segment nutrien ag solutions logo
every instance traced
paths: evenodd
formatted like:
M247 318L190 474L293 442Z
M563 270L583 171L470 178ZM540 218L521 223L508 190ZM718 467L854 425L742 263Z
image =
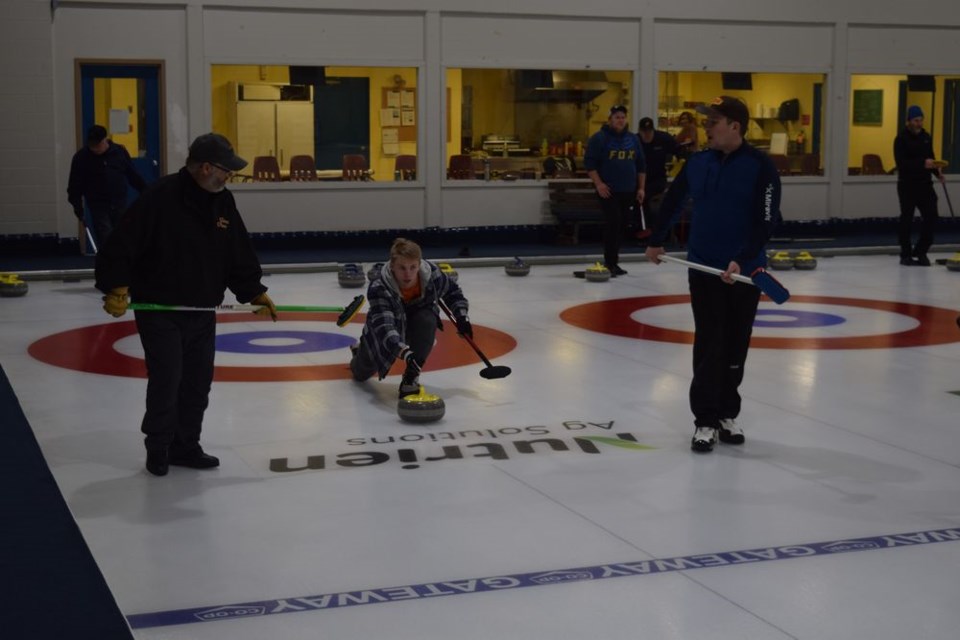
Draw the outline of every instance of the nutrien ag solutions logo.
M336 453L319 453L292 460L288 457L270 459L270 471L277 473L366 468L384 465L398 465L402 469L410 470L423 468L437 462L479 459L505 460L529 455L572 454L598 455L610 447L636 451L647 451L655 448L641 443L630 432L618 433L614 436L580 435L572 437L560 437L552 435L549 426L532 426L417 434L368 438L352 438L346 441L349 446L390 445L400 443L422 442L429 446L418 449L405 447L383 450L367 448ZM602 423L572 421L562 423L566 431L582 430L593 428L612 429L613 421Z

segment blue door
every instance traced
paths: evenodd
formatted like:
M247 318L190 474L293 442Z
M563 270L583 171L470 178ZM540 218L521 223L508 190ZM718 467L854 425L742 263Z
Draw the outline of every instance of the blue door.
M149 184L165 173L165 162L163 142L163 115L160 97L161 64L91 63L81 62L79 66L80 106L80 120L77 134L78 146L85 142L86 131L95 123L105 126L111 139L125 146L130 154L136 169ZM130 187L127 201L132 201L138 193ZM82 235L81 245L87 253L86 240Z

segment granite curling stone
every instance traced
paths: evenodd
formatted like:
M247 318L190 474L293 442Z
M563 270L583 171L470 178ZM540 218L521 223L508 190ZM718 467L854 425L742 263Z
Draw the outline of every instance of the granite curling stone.
M520 258L516 257L514 260L506 264L504 268L507 275L517 277L525 276L529 274L530 270L530 265L526 263Z
M960 271L960 252L954 254L951 258L946 259L945 264L947 270L954 271Z
M789 252L785 251L778 251L770 258L769 263L770 267L775 270L789 270L795 267L795 263L794 258L790 256Z
M371 267L367 272L367 278L371 282L377 278L380 277L384 263L378 262Z
M340 266L338 270L338 281L341 287L348 288L355 288L365 286L367 280L362 269L362 265L354 263L347 263Z
M607 267L597 262L596 264L589 267L585 270L584 277L589 282L605 282L611 279L611 273Z
M421 385L417 394L405 396L399 400L397 410L399 417L406 422L417 423L425 423L434 422L443 418L445 411L444 401L438 395L427 393Z
M794 268L798 270L812 270L816 268L818 264L817 259L812 256L808 251L800 251L794 260Z
M20 279L18 275L14 274L0 274L0 297L21 297L27 294L28 290L28 284L24 281Z

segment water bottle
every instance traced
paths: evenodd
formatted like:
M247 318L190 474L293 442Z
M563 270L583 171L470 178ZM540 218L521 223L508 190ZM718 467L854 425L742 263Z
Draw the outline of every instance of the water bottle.
M402 180L402 176L401 172L398 168L394 173L394 180L396 181L400 181Z
M489 181L491 180L491 164L489 158L483 158L483 166L484 180Z

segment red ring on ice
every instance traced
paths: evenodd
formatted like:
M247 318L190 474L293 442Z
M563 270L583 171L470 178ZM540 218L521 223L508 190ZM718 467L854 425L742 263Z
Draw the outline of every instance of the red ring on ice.
M146 378L146 369L143 359L121 353L112 347L116 342L137 333L135 322L131 320L83 327L51 335L36 341L29 346L28 353L33 357L50 365L83 372L134 378ZM334 380L352 378L346 361L350 352L344 348L344 363L295 366L215 366L215 382L264 382ZM436 344L424 371L433 371L480 363L480 359L467 343L457 335L455 326L444 320L444 330L436 333ZM516 346L516 340L510 334L474 324L474 337L488 358L493 359L512 351ZM268 322L270 327L277 327L270 320L247 314L231 314L217 315L217 323L243 322L247 323ZM336 323L337 313L299 313L295 317L296 322L311 321ZM402 365L395 365L390 374L402 374ZM359 314L351 322L362 322L366 316Z
M912 329L895 333L874 335L802 338L753 336L750 343L752 348L785 349L868 349L915 347L960 342L960 336L955 323L956 310L902 302L838 297L792 295L789 302L822 304L863 308L896 313L916 319L920 323ZM591 331L631 338L685 344L693 344L693 332L648 325L634 319L630 316L639 310L656 306L689 303L689 295L667 295L609 300L574 306L560 313L561 319L574 326Z

